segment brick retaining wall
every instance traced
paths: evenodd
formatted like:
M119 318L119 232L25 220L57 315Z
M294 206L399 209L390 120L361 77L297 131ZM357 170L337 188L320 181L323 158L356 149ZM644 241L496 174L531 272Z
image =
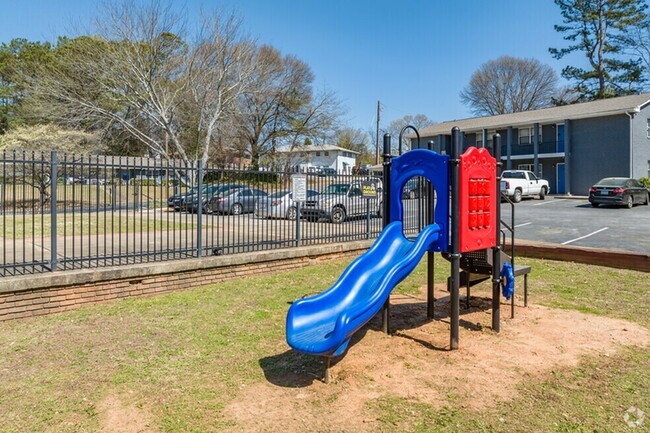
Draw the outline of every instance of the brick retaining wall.
M110 302L118 299L148 296L193 288L228 280L277 271L295 269L315 263L343 258L355 258L371 245L370 240L340 244L321 245L268 252L261 252L141 265L73 271L65 271L4 279L0 280L0 321L38 316L70 310L84 306Z
M228 280L277 271L295 269L315 263L343 258L354 258L368 249L373 241L357 241L338 244L329 244L281 250L268 251L190 260L164 262L123 267L88 269L77 271L63 271L46 274L0 279L0 321L37 316L70 310L86 305L94 305L113 301L118 299L147 296L193 288ZM516 245L517 255L522 256L585 263L650 272L650 255L549 244L521 242Z

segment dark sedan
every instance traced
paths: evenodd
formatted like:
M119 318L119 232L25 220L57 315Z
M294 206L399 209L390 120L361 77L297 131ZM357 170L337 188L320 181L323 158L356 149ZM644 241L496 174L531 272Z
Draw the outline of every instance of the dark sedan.
M210 209L206 206L209 200L213 197L227 194L230 191L237 189L246 188L246 185L238 184L215 184L203 190L203 192L200 196L200 198L204 212L209 213ZM198 212L199 199L199 195L195 194L185 198L181 206L183 210L185 210L194 213Z
M605 205L617 205L631 208L636 204L642 204L647 205L650 201L648 190L636 179L616 177L603 178L589 189L589 201L593 207L597 207L602 204Z
M189 189L183 193L182 193L168 197L168 207L172 208L176 211L182 210L183 203L186 198L195 195L198 191L198 187L194 187ZM201 188L204 190L208 187L205 185Z
M237 215L244 213L254 212L256 200L266 197L267 193L261 190L253 188L240 188L238 189L231 189L223 193L216 195L209 199L206 205L207 212Z

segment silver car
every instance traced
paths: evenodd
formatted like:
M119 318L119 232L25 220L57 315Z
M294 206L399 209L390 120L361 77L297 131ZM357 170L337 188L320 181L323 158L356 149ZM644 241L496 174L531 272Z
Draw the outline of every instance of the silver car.
M256 216L264 218L285 218L291 220L295 220L296 216L296 204L292 198L292 192L289 190L285 190L276 192L266 197L261 198L256 202L255 211ZM313 199L318 193L316 190L306 190L307 195L307 199Z
M236 189L230 189L223 193L214 196L209 199L206 205L207 212L236 215L253 212L256 200L267 196L267 193L261 190L253 188L240 188Z

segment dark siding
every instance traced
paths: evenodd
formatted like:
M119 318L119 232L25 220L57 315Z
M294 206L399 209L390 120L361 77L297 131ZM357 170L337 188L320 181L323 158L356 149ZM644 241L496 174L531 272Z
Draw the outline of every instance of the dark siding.
M574 120L571 125L571 154L572 158L570 170L571 182L571 193L575 195L587 195L589 187L598 180L605 177L620 176L625 177L629 176L629 117L625 114L613 116Z

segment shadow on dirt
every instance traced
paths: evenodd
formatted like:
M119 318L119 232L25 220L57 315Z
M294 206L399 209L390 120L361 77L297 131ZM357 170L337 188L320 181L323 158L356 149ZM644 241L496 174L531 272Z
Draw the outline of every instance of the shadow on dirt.
M266 379L271 383L278 386L295 388L309 386L316 381L323 381L326 361L324 357L319 357L300 353L293 350L289 350L279 354L259 359L259 364L263 371ZM427 316L427 302L421 302L418 297L417 302L406 302L392 303L390 309L390 332L396 338L405 338L420 344L428 349L436 351L449 351L449 346L437 346L427 341L408 335L406 331L420 327L431 321ZM348 349L352 349L357 343L361 341L369 330L381 332L382 328L382 315L381 310L374 318L352 336ZM478 311L488 311L491 307L491 298L471 297L470 302L470 308L466 310L464 299L461 299L460 315L466 314ZM449 295L436 299L433 319L449 323ZM464 329L480 332L484 329L482 325L461 319L458 324ZM345 354L331 359L331 367L345 358Z

